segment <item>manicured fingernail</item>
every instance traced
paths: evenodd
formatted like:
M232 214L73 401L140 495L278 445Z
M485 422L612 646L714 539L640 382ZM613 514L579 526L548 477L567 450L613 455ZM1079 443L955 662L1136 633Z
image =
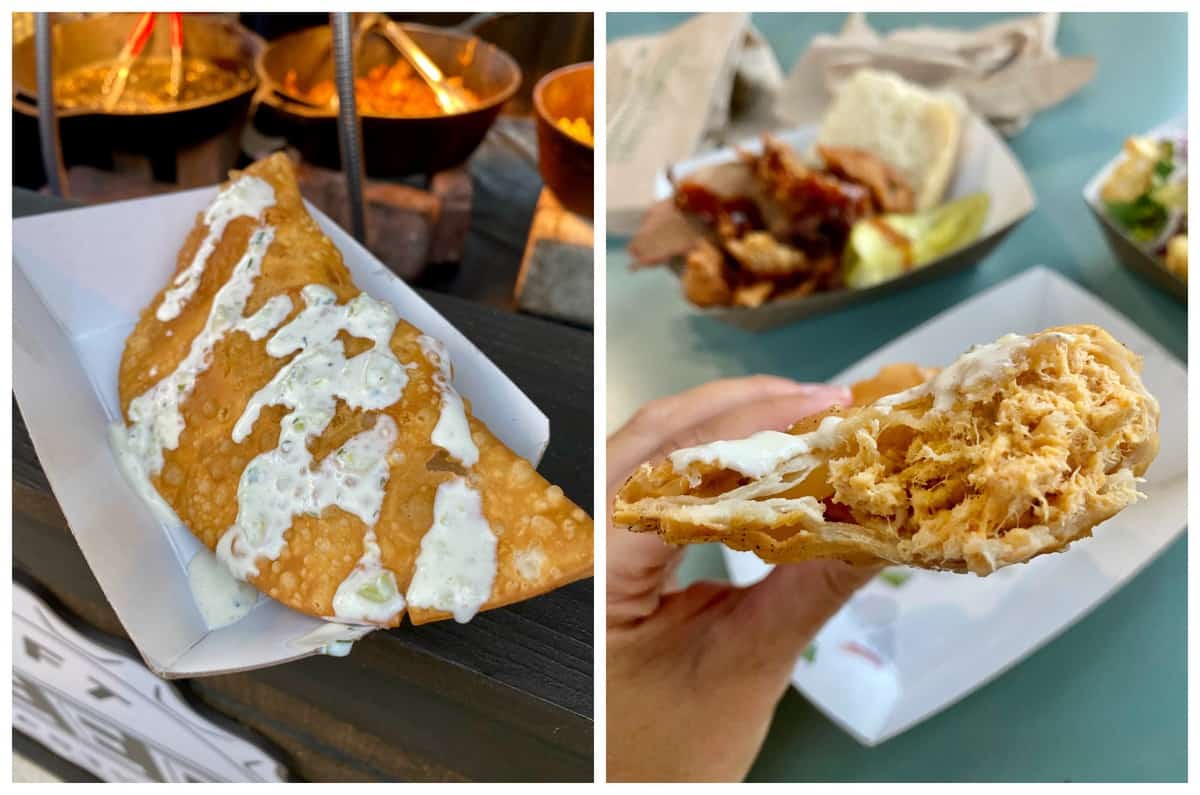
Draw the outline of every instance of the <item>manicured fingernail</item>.
M820 383L798 382L792 382L788 389L789 392L801 395L820 395L832 388L830 385Z
M819 397L834 402L845 404L851 402L852 396L850 389L846 387L838 385L820 384L805 384L806 390L799 393L813 397Z

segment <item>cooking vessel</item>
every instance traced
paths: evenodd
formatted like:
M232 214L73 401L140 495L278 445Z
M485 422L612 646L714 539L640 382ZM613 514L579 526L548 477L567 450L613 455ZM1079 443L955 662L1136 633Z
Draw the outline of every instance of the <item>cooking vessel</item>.
M224 68L244 73L247 80L221 93L190 99L166 108L104 111L101 107L80 107L58 110L64 148L70 148L72 141L112 141L113 147L126 151L159 150L168 141L173 148L203 141L245 120L258 81L254 68L255 58L263 45L261 39L243 27L225 19L187 15L183 17L185 56L204 58ZM140 15L136 13L112 13L54 25L54 73L58 77L78 67L116 58ZM13 108L22 115L37 118L36 56L33 36L13 46ZM168 25L160 19L142 55L169 57L170 51Z
M533 98L537 116L538 164L544 182L567 209L589 218L593 216L594 194L593 162L594 148L567 134L557 124L558 120L583 118L594 131L594 72L592 63L582 63L561 68L544 76L534 89Z
M442 29L404 22L403 28L448 77L461 77L464 86L479 98L479 104L466 112L419 117L366 114L361 115L365 169L370 176L397 177L415 174L432 174L465 161L480 144L505 103L519 90L522 78L520 67L507 53L461 29ZM302 88L333 76L330 27L322 26L288 34L267 44L256 64L262 85L253 123L261 133L285 138L307 162L330 168L340 168L335 108L317 107L290 97L282 90L288 69L296 69ZM368 32L355 56L356 74L364 75L377 64L390 64L403 56L380 35Z

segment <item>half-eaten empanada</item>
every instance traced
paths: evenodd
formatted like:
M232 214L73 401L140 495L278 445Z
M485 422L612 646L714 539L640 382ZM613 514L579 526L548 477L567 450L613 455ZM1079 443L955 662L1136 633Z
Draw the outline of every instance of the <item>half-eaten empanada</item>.
M1137 483L1157 453L1159 407L1140 381L1140 360L1099 327L1080 325L1050 329L1030 336L1009 335L969 351L940 373L900 392L906 374L885 367L883 383L855 385L855 400L872 400L868 405L811 417L785 432L765 431L740 440L722 441L676 451L661 462L643 464L616 495L613 521L636 531L657 531L671 544L717 541L737 550L751 550L770 563L832 557L854 563L892 563L985 575L1001 567L1064 548L1139 498Z

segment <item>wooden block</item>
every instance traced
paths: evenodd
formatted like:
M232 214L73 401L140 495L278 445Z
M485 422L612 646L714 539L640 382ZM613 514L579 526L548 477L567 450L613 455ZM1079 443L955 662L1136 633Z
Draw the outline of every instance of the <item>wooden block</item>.
M155 181L146 173L135 170L115 172L98 169L93 167L80 165L68 168L67 177L71 199L90 204L103 203L171 192L180 189L178 185Z
M349 210L346 195L345 179L340 172L316 167L299 162L298 157L293 157L293 161L296 165L298 183L302 196L344 228L349 228L350 224Z
M227 179L229 170L235 166L240 152L240 125L203 141L182 147L177 150L175 158L175 182L185 188L207 186L222 182Z
M549 190L543 189L538 201L514 291L515 303L520 310L587 327L593 324L594 229L589 221L564 209Z
M364 197L367 207L367 247L401 278L408 280L416 278L423 272L429 259L430 242L439 213L439 202L435 196L408 186L383 183L368 183L364 191Z
M465 166L437 173L431 180L430 191L440 202L440 211L430 244L428 260L432 263L452 263L461 261L471 219L471 210L473 191L471 176Z
M367 214L367 248L401 278L413 279L420 275L429 260L430 242L441 213L440 200L433 194L405 185L370 180L363 188ZM349 203L345 179L341 172L301 163L297 168L301 194L345 229L350 227Z

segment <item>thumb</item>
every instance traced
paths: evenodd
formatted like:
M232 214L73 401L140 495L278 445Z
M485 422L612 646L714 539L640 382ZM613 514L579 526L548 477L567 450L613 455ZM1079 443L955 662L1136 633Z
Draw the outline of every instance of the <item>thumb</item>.
M762 582L743 590L737 608L730 613L727 620L738 624L747 649L753 649L758 658L769 665L780 665L787 671L823 626L859 589L877 575L882 566L855 566L839 561L825 560L778 565Z
M682 548L665 544L657 536L633 533L613 525L610 519L607 540L607 617L610 626L644 618L654 612L682 556ZM849 391L841 387L811 386L801 392L751 401L699 423L668 434L660 440L652 458L658 459L677 449L721 439L740 438L763 428L784 429L798 419L826 409L831 405L849 403Z

